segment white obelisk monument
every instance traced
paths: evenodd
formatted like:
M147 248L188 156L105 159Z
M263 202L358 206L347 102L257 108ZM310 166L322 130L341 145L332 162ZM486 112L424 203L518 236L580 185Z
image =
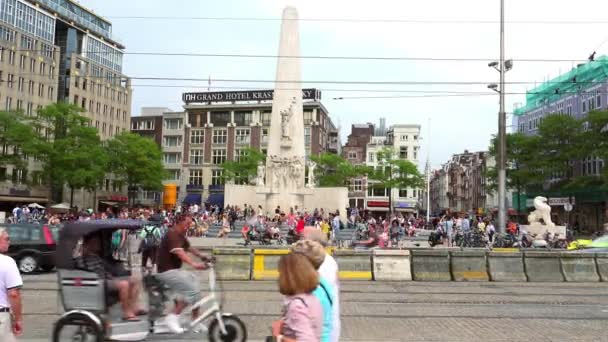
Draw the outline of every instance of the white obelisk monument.
M268 141L266 169L266 187L269 191L266 200L266 208L275 208L278 204L283 208L297 206L302 206L305 186L305 151L301 77L301 63L299 58L300 52L300 45L297 10L293 7L286 7L283 12L278 55L271 119Z
M342 216L348 203L348 189L344 187L315 188L315 173L316 165L309 163L309 184L305 184L306 167L301 76L298 18L297 10L293 7L286 7L283 12L274 91L268 140L266 165L259 164L255 185L243 185L227 184L225 188L225 203L232 205L242 203L261 205L267 213L272 213L277 206L287 213L290 208L305 209L311 211L315 208L322 208L329 212L339 210Z

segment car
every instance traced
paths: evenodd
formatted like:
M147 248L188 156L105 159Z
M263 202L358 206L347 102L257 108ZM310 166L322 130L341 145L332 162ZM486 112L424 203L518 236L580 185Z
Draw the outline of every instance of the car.
M21 273L30 274L39 270L50 271L55 267L55 262L56 242L59 234L60 226L51 226L44 224L10 224L1 226L6 229L9 235L10 243L8 255L15 260Z

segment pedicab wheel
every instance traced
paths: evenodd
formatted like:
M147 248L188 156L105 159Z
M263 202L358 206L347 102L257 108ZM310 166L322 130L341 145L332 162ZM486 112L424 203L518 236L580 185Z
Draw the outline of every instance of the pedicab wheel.
M95 322L85 315L79 314L74 314L62 318L55 323L52 342L104 342L104 334L102 330Z
M217 318L213 319L209 326L208 335L210 342L245 342L247 339L247 332L245 324L241 321L238 317L227 314L223 314L222 317L223 322L226 329L226 335L222 334L222 332Z

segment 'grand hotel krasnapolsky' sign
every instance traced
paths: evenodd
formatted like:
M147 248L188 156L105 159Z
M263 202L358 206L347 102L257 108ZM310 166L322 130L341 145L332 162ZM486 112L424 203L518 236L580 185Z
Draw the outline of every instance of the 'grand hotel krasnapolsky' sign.
M182 97L183 101L187 104L194 103L205 103L226 102L249 101L268 101L273 99L274 90L253 90L251 91L238 91L216 92L208 92L184 93ZM302 98L305 100L317 100L321 99L321 91L313 88L314 89L302 89Z

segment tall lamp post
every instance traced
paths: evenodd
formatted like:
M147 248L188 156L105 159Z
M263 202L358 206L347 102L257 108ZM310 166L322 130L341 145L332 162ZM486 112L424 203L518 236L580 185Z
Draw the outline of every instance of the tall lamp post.
M500 107L499 112L498 139L499 143L497 164L498 168L498 221L497 232L504 233L506 229L506 213L507 209L506 200L506 124L505 97L505 73L513 67L512 59L505 61L504 26L505 25L504 16L504 0L500 0L500 60L489 63L488 66L496 69L500 75L499 85L491 84L487 87L499 93L499 97Z

